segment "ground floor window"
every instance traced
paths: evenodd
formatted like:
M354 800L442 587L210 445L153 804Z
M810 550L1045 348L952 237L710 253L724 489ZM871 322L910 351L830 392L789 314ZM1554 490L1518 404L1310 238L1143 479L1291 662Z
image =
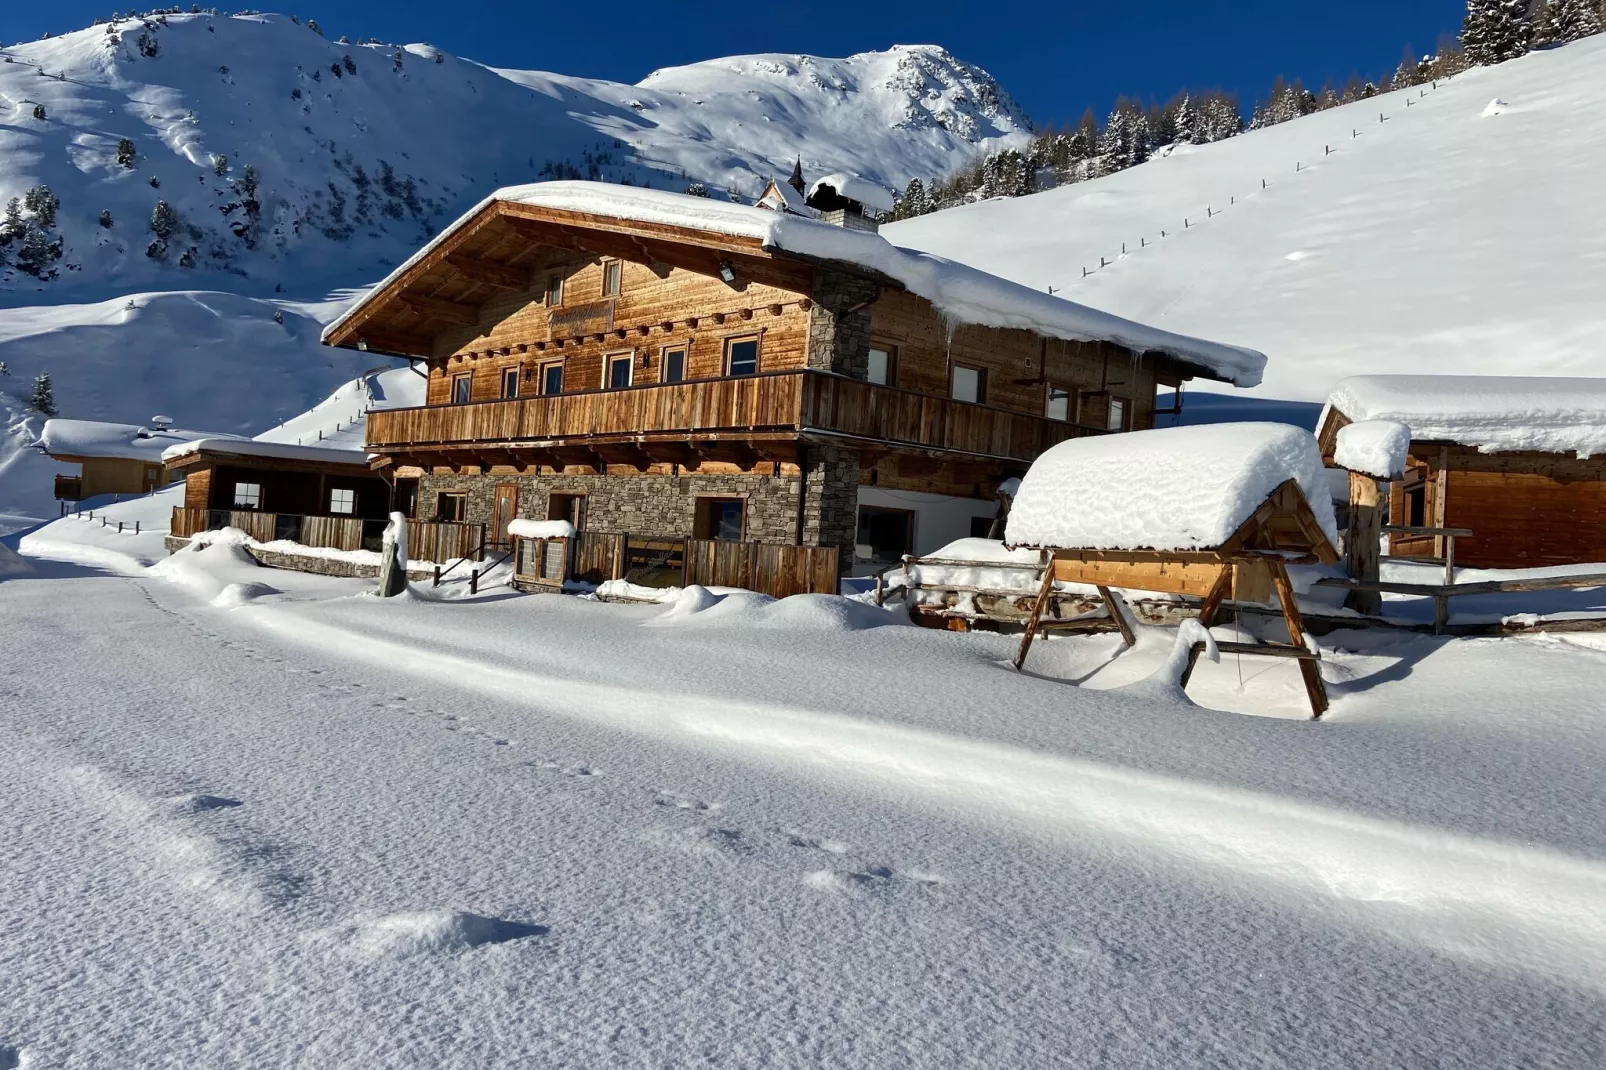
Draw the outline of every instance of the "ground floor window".
M896 347L872 346L868 351L867 378L869 382L882 385L895 385L896 375Z
M1107 417L1107 429L1111 431L1121 431L1127 429L1127 403L1125 399L1114 397L1110 397Z
M463 492L444 492L437 495L436 520L447 522L463 522L466 517L466 505L467 495Z
M1073 391L1069 388L1058 384L1050 383L1047 388L1047 395L1045 407L1045 416L1049 419L1060 421L1069 421L1071 417Z
M694 534L696 538L724 541L742 541L745 511L745 501L741 498L698 497Z
M395 484L394 509L401 512L407 517L412 518L416 516L418 496L418 481L414 479L397 479Z
M859 506L858 513L855 558L891 565L913 551L914 523L914 511L868 506Z
M549 496L547 520L561 520L569 522L577 533L585 529L586 496L582 494L568 494L554 493Z
M261 485L257 483L236 482L234 491L233 508L255 510L260 509L262 497Z
M956 400L974 403L986 403L986 373L985 369L956 365L952 371L951 396Z
M351 489L336 488L331 490L330 495L329 509L332 514L354 514L356 505L356 491Z

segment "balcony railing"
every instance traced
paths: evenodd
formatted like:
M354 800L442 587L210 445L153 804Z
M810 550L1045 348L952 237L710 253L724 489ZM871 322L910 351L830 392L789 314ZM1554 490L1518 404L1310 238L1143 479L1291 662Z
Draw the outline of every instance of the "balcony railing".
M168 534L185 539L201 532L229 527L240 529L258 542L288 541L309 547L342 550L380 550L387 520L348 517L308 516L257 511L174 507ZM409 559L442 563L466 557L485 558L485 525L450 522L408 521Z
M477 403L373 411L367 418L367 446L372 453L401 452L422 447L555 444L605 438L783 435L817 431L870 441L1028 461L1062 440L1103 433L1096 429L1010 410L938 397L817 371L797 370L756 375Z

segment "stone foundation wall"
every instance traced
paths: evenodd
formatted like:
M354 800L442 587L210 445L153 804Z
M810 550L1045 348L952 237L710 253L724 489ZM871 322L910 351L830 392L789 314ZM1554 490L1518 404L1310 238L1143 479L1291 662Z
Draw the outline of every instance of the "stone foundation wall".
M305 554L264 549L257 546L244 546L244 550L262 566L336 577L378 579L379 565L322 556L311 553ZM408 578L413 581L427 581L433 578L433 566L408 565ZM190 539L168 535L164 541L168 553L175 553L189 545ZM463 565L459 570L472 568L474 565Z
M698 497L738 497L746 499L746 540L789 545L797 541L799 477L752 472L736 474L586 474L533 476L462 474L426 474L420 479L418 513L423 519L436 516L438 495L443 492L466 493L466 523L489 525L493 521L497 485L512 483L519 487L518 515L523 518L547 519L550 494L577 493L586 495L586 527L591 531L691 537L695 532ZM859 461L857 452L829 447L810 448L802 541L807 545L839 545L848 563L855 534Z

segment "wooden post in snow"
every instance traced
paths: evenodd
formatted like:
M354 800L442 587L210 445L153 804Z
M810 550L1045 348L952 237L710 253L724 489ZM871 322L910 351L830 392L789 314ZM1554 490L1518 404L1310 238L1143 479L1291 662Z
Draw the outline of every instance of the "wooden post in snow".
M1349 519L1345 545L1347 571L1351 579L1375 584L1379 579L1379 542L1381 535L1380 481L1365 473L1349 471ZM1355 589L1348 598L1349 608L1368 616L1381 615L1381 592Z

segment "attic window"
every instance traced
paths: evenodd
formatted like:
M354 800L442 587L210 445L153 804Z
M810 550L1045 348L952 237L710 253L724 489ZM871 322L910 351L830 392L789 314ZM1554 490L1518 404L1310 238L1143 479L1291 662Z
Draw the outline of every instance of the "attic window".
M604 262L603 269L603 296L616 296L621 292L622 274L622 262L615 260Z
M564 282L562 275L555 275L548 278L546 293L546 303L548 307L558 307L563 304Z

